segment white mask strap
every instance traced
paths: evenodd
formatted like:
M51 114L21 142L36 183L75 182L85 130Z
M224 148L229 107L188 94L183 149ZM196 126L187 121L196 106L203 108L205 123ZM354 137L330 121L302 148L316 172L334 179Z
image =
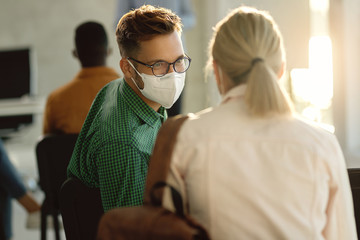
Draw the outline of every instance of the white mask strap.
M130 61L127 59L127 60L130 65L136 72L140 77L141 75Z
M131 67L135 70L137 74L141 77L140 73L138 72L131 62L127 59L127 60ZM131 79L137 88L141 91L141 90L135 81L133 77L131 77Z

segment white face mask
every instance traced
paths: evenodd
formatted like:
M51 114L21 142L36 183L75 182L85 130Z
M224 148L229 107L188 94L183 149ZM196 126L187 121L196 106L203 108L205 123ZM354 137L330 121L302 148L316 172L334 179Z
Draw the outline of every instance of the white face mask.
M136 86L145 97L151 100L160 104L166 108L170 108L175 102L179 97L184 87L185 83L185 79L186 73L180 73L172 72L165 75L161 77L158 77L154 75L150 75L138 72L130 61L128 61L132 67L142 79L144 83L144 88L142 89L139 88L133 78L131 78Z

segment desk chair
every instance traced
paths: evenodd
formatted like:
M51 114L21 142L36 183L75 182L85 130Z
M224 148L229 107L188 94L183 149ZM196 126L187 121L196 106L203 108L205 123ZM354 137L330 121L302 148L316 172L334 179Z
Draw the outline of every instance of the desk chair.
M51 215L53 219L56 240L60 240L59 225L58 215L60 214L59 200L59 194L62 183L66 180L66 170L74 148L78 135L76 134L69 134L65 135L47 135L38 141L36 147L36 153L39 178L39 185L45 195L45 197L41 209L41 240L46 240L47 221L46 220L48 215Z
M349 178L352 192L353 201L354 205L354 209L356 224L357 232L359 236L360 232L360 168L352 168L348 169Z
M104 212L99 188L91 188L87 186L77 178L68 178L61 187L60 196L60 208L64 226L66 238L68 240L95 240L99 221Z

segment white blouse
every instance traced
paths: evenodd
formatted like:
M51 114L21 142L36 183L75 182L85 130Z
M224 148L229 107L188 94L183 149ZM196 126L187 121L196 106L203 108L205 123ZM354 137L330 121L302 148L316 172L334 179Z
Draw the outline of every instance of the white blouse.
M334 135L295 117L276 117L265 119L254 119L249 116L243 98L246 86L242 85L231 89L224 98L221 105L213 109L209 109L195 115L183 125L179 133L172 159L168 182L179 190L188 206L190 215L206 227L212 239L224 240L237 239L331 239L342 240L357 239L351 191L344 159L339 145ZM164 207L172 208L167 191L164 197Z

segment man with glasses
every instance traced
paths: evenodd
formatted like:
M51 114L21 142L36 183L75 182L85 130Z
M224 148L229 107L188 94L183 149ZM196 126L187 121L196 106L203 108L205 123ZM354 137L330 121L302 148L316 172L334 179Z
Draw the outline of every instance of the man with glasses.
M141 205L143 201L143 195L150 155L154 145L158 130L167 117L166 108L170 108L183 90L185 78L185 73L189 68L191 60L184 52L180 37L181 31L181 19L168 9L154 7L147 5L129 12L120 19L116 32L117 40L121 56L120 66L125 78L113 81L104 87L99 93L94 101L81 131L70 162L68 168L68 176L78 178L90 187L99 188L105 212L115 207Z
M146 3L151 5L163 7L171 10L177 14L181 18L182 26L182 39L183 45L185 42L184 36L186 32L194 27L196 23L196 18L194 13L192 4L192 0L117 0L116 19L116 21L127 12L132 9L138 8L139 7ZM168 116L174 116L182 112L182 108L184 100L184 91L179 97L177 101L175 102L171 108L167 109ZM184 44L184 49L187 47Z

